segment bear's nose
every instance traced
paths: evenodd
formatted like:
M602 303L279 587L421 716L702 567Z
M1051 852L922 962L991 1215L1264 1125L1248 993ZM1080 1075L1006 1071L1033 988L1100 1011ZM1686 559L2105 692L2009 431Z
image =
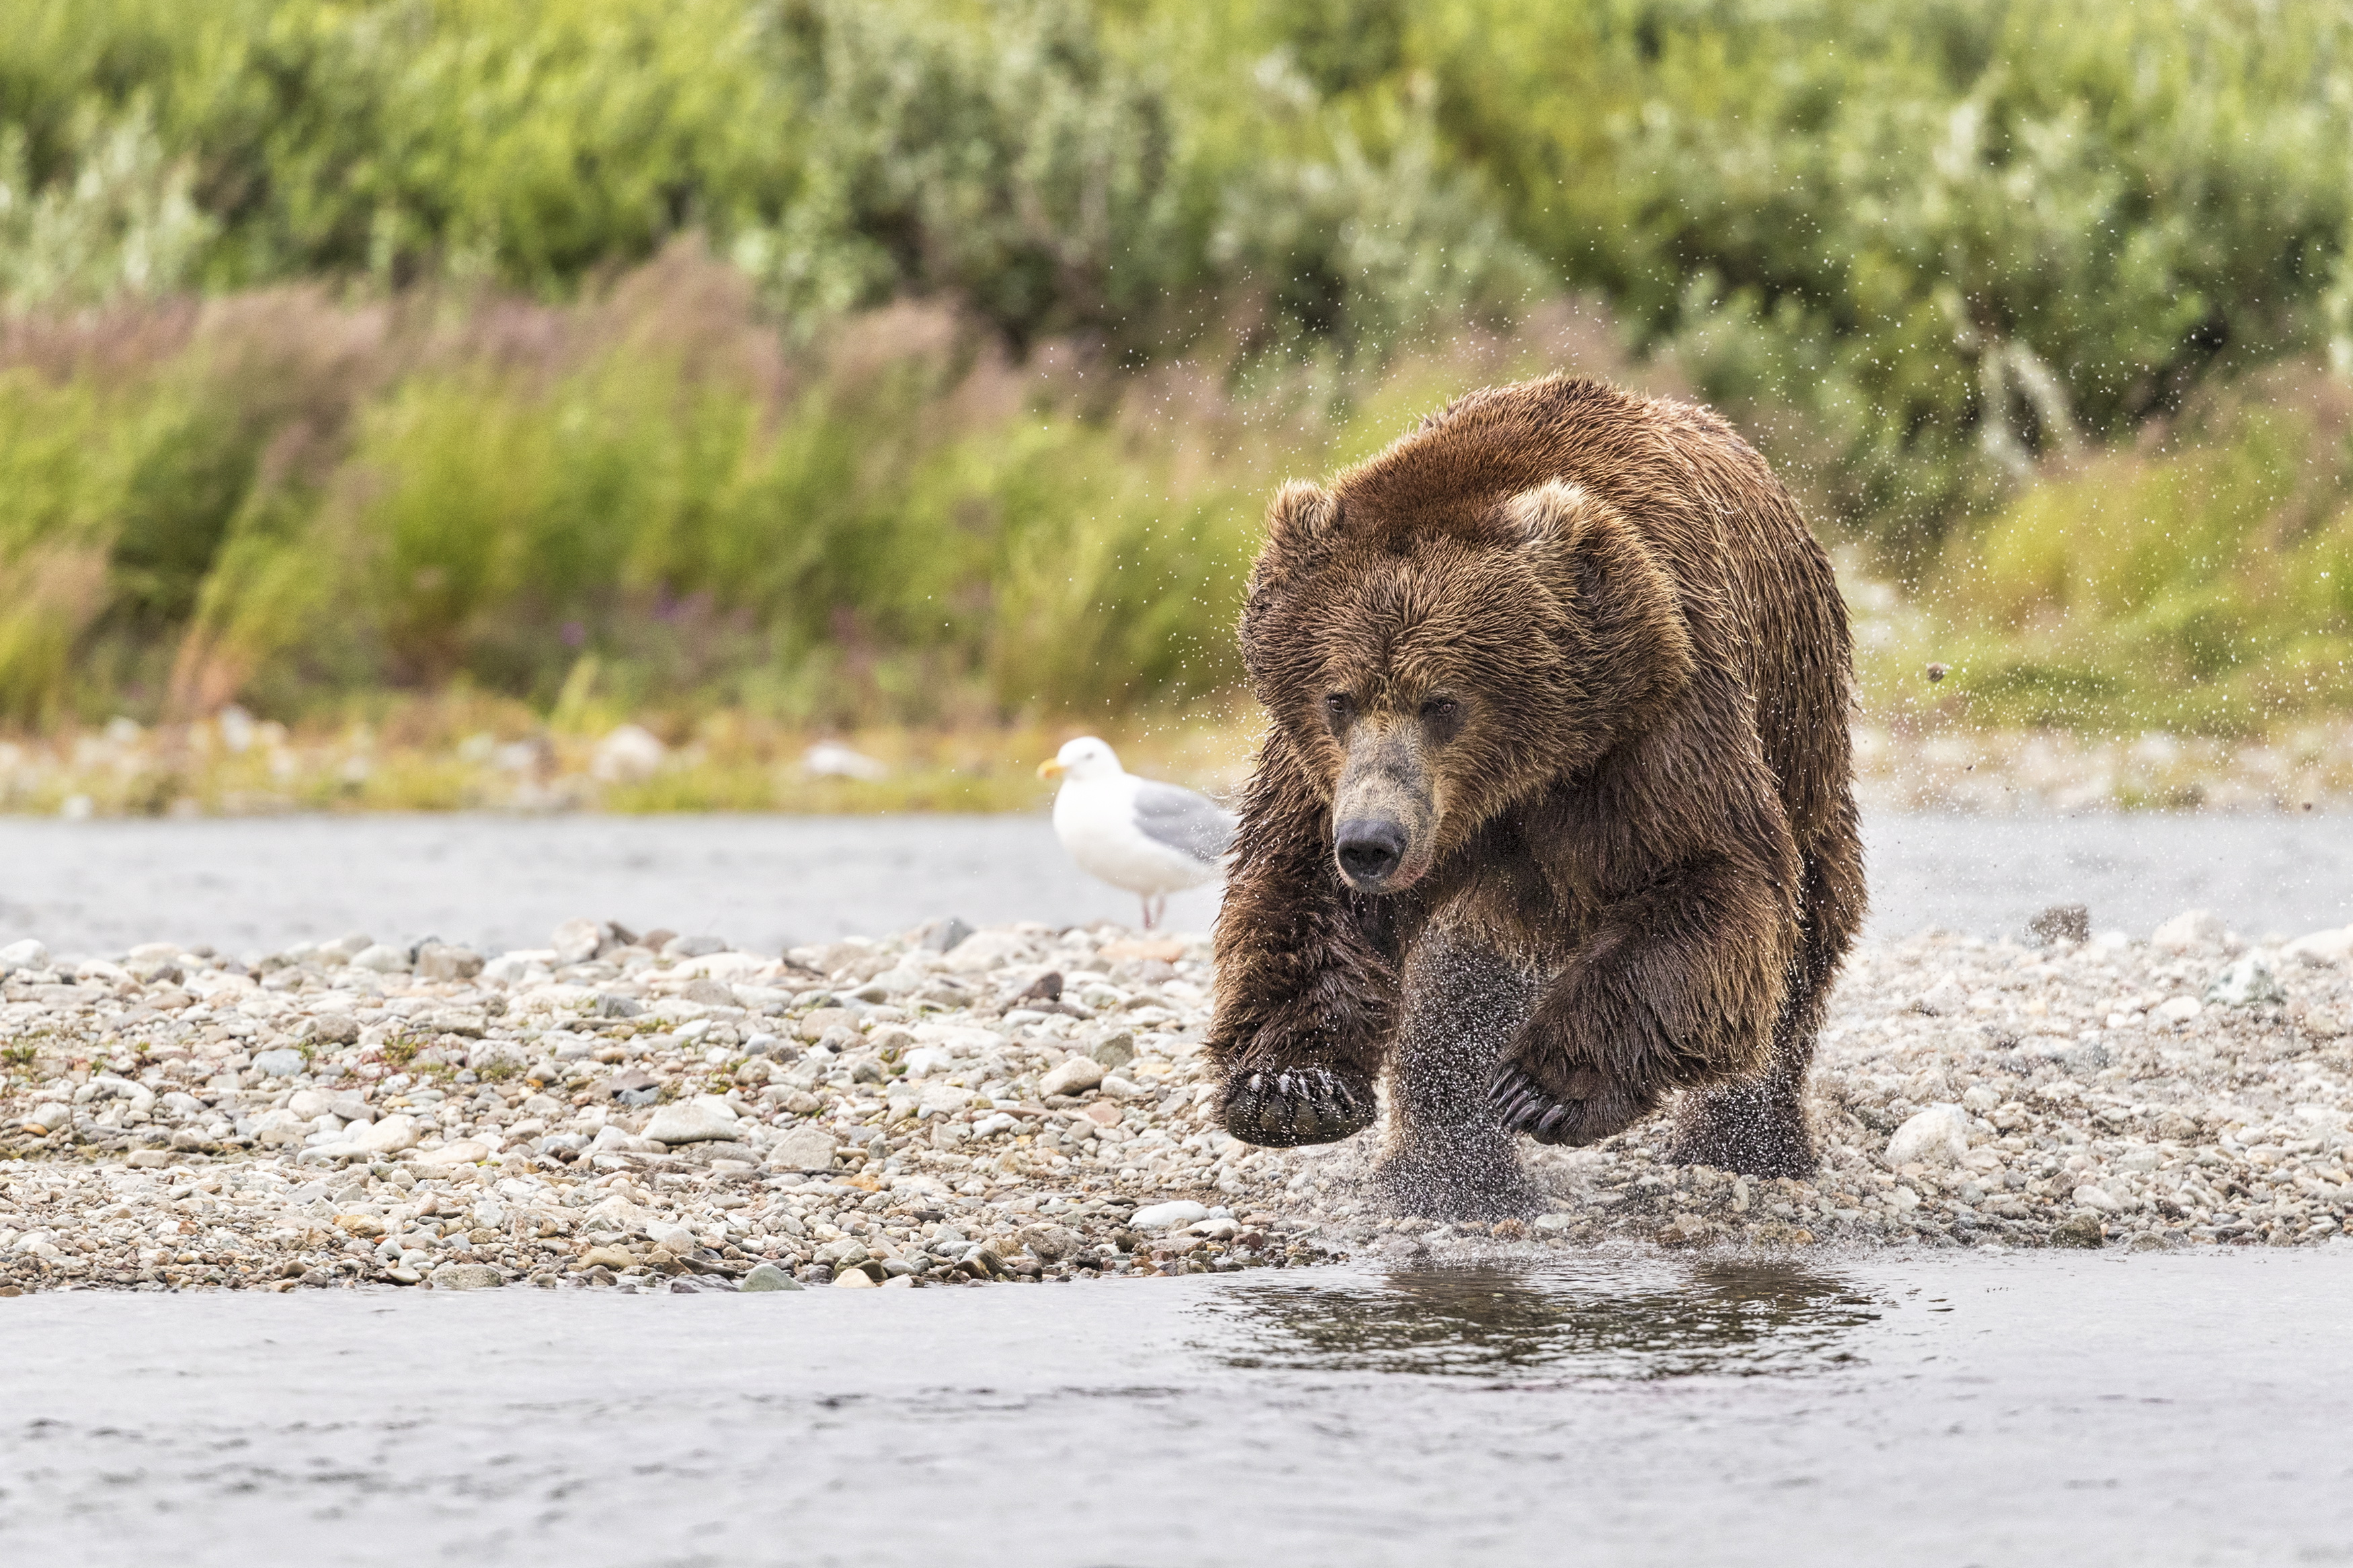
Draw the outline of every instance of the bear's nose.
M1336 857L1344 872L1352 882L1375 885L1393 872L1403 857L1408 842L1404 828L1396 822L1379 819L1354 819L1339 824L1335 832Z

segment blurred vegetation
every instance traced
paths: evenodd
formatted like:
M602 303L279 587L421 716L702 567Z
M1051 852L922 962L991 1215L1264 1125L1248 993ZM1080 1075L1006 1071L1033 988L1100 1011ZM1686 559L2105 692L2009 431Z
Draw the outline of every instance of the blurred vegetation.
M208 714L231 700L283 718L362 711L387 692L476 692L524 703L560 729L593 714L740 712L789 726L968 725L1215 708L1231 694L1236 590L1271 484L1376 449L1414 416L1472 384L1562 366L1708 396L1750 430L1866 575L1905 590L1867 637L1868 689L1926 721L2247 731L2286 713L2340 707L2353 605L2341 379L2353 374L2353 12L2311 0L2102 5L2090 0L16 0L0 10L0 723Z

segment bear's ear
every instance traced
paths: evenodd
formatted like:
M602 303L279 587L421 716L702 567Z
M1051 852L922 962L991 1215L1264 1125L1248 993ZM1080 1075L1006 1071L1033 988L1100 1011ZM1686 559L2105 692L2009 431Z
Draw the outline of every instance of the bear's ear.
M1338 499L1318 485L1294 479L1284 484L1269 507L1267 542L1251 567L1247 588L1246 607L1252 616L1263 610L1282 584L1293 581L1319 553L1320 546L1329 539L1343 511Z
M1677 584L1665 564L1634 527L1613 508L1577 485L1556 480L1512 497L1502 510L1515 548L1528 558L1564 601L1580 682L1629 719L1683 689L1695 669L1696 660Z
M1506 538L1523 550L1565 558L1575 546L1577 538L1600 510L1582 487L1557 479L1509 498L1502 508Z
M1311 550L1325 538L1341 518L1340 501L1328 490L1309 481L1293 480L1283 484L1270 506L1268 516L1269 545L1275 552L1295 557Z

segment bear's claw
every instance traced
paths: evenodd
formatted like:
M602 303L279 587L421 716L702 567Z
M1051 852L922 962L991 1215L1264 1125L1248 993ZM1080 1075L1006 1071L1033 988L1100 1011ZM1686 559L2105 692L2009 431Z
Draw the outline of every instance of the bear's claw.
M1589 1142L1591 1134L1580 1137L1581 1129L1574 1124L1581 1106L1554 1099L1535 1079L1518 1067L1500 1067L1491 1086L1490 1100L1505 1131L1524 1132L1538 1142L1551 1144Z
M1310 1068L1274 1072L1256 1071L1237 1074L1226 1086L1223 1109L1227 1131L1237 1139L1261 1147L1289 1147L1340 1141L1371 1124L1376 1110L1370 1086L1324 1068Z

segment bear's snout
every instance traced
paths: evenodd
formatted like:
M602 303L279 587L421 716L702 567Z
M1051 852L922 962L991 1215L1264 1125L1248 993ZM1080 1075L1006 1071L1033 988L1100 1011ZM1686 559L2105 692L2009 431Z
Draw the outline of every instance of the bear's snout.
M1353 735L1333 805L1333 847L1337 867L1345 881L1359 893L1397 893L1412 885L1430 867L1431 837L1438 816L1434 780L1413 730L1408 725L1368 723Z
M1362 890L1377 890L1401 863L1410 839L1402 823L1378 818L1358 818L1340 823L1335 831L1336 859L1348 880Z

